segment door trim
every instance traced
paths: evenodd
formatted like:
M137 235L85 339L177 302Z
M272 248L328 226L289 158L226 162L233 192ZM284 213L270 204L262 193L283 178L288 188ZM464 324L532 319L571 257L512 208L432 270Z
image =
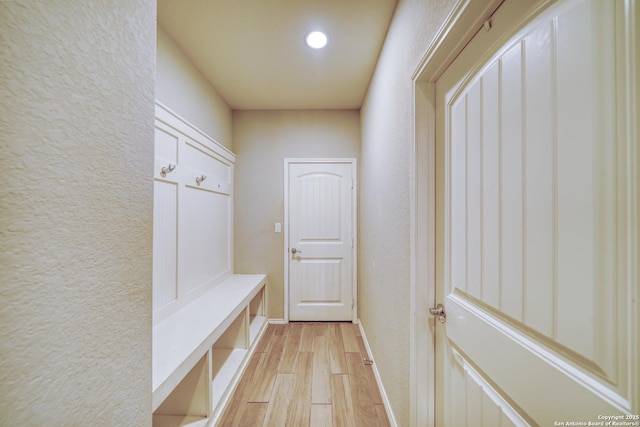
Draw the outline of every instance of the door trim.
M414 136L412 143L410 165L410 291L411 299L410 342L410 427L435 426L435 324L430 318L427 308L435 306L435 131L435 83L484 23L499 6L503 0L459 0L439 30L412 76L413 86L413 122Z
M288 244L289 240L289 165L299 163L343 163L352 165L353 188L352 195L352 236L353 242L351 254L352 256L352 295L353 299L352 318L352 323L357 323L358 317L358 302L357 281L358 259L357 261L358 247L357 224L358 212L357 193L358 185L357 158L284 158L284 180L283 184L284 198L284 240L283 247L284 269L284 323L289 323L289 261L290 261Z
M411 151L410 168L410 291L411 298L410 339L410 427L435 426L435 324L429 317L428 308L435 306L436 279L435 274L435 178L435 83L472 38L490 19L503 0L459 0L446 19L426 51L411 77L413 82L413 102L412 115L414 134ZM541 0L536 10L545 6L554 0Z

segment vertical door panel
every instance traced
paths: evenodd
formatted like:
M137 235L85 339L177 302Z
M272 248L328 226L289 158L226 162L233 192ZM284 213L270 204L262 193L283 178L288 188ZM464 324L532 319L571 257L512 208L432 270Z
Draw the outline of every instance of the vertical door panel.
M466 115L465 120L459 123L452 123L453 126L459 126L463 129L458 134L466 136L466 141L459 141L466 145L466 158L456 159L465 163L459 165L459 169L466 168L466 173L466 236L465 242L466 250L465 256L467 275L467 292L470 296L481 299L482 258L478 255L482 249L481 223L482 219L482 197L481 162L482 158L481 135L481 95L480 84L477 82L470 87L465 100L466 106Z
M554 296L555 280L555 239L556 225L554 221L554 215L556 199L555 186L555 165L556 137L554 130L555 99L554 94L555 86L552 70L554 64L552 55L555 42L553 21L545 20L536 25L524 38L525 52L524 60L525 92L524 104L525 122L523 129L525 137L525 185L522 190L525 202L525 257L524 324L547 337L553 337L554 317L556 312Z
M524 256L525 221L524 210L524 195L522 191L524 184L524 136L522 132L523 122L523 81L522 64L523 42L515 43L499 60L500 70L500 150L501 159L500 176L500 251L503 257L500 264L501 296L500 310L506 315L518 321L523 322Z
M298 234L301 242L309 241L340 242L345 239L341 232L341 213L340 206L341 176L318 173L298 177L297 194L299 196L298 213L296 220Z
M467 179L466 160L467 156L466 129L456 124L466 122L466 102L459 102L451 107L451 139L457 143L450 145L452 159L450 180L451 190L451 222L457 226L451 228L450 239L451 260L450 279L446 284L448 293L453 292L455 288L467 293L466 241L467 237Z
M501 165L499 127L500 121L495 119L499 114L500 100L499 93L499 63L495 62L483 75L481 80L482 102L482 133L481 140L482 154L481 158L482 206L481 218L482 226L481 232L482 236L482 299L492 307L499 308L500 304L500 293L501 281L499 276L501 257L499 244L500 240L500 179Z
M341 260L310 259L312 260L301 260L300 264L298 277L301 288L299 297L302 304L309 303L341 303L343 298L342 291L342 264Z
M462 357L463 356L454 349L449 352L449 365L448 380L451 384L450 393L444 398L456 402L456 405L449 406L449 425L457 427L485 427L522 426L528 423L512 408L512 404L505 400L492 384L486 381L480 373Z

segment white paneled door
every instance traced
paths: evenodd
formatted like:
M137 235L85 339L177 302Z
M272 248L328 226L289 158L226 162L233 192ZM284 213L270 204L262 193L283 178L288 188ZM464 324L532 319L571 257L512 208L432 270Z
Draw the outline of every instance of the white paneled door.
M290 320L323 321L341 321L354 319L355 271L355 160L331 160L323 161L286 159L285 163L286 195L286 251L288 274L288 304Z
M447 317L436 323L436 426L584 425L605 425L612 418L640 426L638 348L638 141L635 132L637 92L635 2L622 0L569 0L550 2L506 0L485 28L481 30L436 83L437 125L436 300L444 304Z

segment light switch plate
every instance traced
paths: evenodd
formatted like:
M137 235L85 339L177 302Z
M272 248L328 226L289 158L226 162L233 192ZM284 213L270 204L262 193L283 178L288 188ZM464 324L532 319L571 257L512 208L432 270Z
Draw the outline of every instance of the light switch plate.
M275 231L276 233L280 233L281 231L281 223L275 223Z

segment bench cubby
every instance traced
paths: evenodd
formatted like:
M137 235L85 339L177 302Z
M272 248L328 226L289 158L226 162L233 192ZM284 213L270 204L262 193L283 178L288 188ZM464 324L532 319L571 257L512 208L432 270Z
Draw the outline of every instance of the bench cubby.
M266 309L265 311L266 304L265 291L263 288L251 301L249 308L249 327L250 331L249 335L251 344L254 342L266 320Z
M248 310L244 310L234 321L225 332L212 346L212 385L211 406L214 412L221 407L220 403L229 391L226 385L232 382L240 367L248 351L249 345L249 337L247 332L248 324Z
M188 425L193 427L206 425L210 415L208 375L209 355L207 354L201 358L164 401L156 410L153 416L153 427L162 427L181 426Z

